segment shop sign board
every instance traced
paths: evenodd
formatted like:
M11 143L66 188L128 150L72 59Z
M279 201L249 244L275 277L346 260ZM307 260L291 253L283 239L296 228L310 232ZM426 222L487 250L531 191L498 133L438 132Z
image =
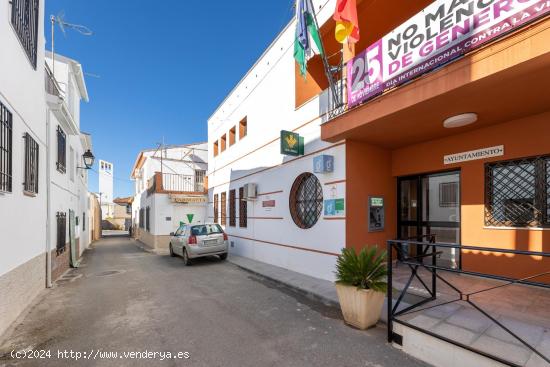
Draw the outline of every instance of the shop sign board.
M272 208L276 206L276 201L274 200L264 200L266 201L262 201L262 207L265 208Z
M315 157L313 162L314 164L314 173L329 173L333 172L334 168L334 157L331 155L322 155Z
M550 3L546 0L437 0L352 59L347 66L348 106L352 107L364 102L388 90L450 62L465 54L550 13Z
M343 216L345 213L345 199L341 198L339 199L329 199L324 201L324 215L327 216Z
M206 196L187 196L175 195L171 195L170 198L173 203L192 204L200 204L209 202Z
M304 139L298 134L294 132L289 131L281 130L280 139L280 153L284 155L299 156L304 154Z
M444 164L446 165L453 164L475 160L478 160L492 157L503 156L504 154L504 145L499 145L501 146L497 146L475 150L454 154L444 156Z

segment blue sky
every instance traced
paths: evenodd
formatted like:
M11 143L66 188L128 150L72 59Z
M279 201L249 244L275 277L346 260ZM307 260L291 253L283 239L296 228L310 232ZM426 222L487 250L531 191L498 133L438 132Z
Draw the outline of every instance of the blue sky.
M86 72L100 77L85 76L91 101L81 107L81 130L92 134L95 158L113 162L115 173L114 196L127 196L133 194L133 184L129 178L131 168L139 151L145 148L152 148L164 138L165 144L183 144L207 140L207 118L247 71L293 15L292 0L245 0L231 1L221 0L199 1L182 0L156 1L134 0L46 0L46 18L64 11L67 22L85 25L95 33L89 38L68 29L65 38L56 27L56 52L80 61ZM98 174L90 173L90 191L98 191ZM47 49L51 48L49 19L46 24Z

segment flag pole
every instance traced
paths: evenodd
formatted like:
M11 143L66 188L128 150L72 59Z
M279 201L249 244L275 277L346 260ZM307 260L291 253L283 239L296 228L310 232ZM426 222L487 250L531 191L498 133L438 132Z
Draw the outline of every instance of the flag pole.
M337 106L340 106L340 97L337 92L335 82L332 75L330 66L326 57L326 55L323 42L322 37L316 15L316 10L313 4L312 0L305 0L308 1L313 14L313 19L315 23L315 26L319 32L320 37L321 55L325 71L329 84L333 98Z

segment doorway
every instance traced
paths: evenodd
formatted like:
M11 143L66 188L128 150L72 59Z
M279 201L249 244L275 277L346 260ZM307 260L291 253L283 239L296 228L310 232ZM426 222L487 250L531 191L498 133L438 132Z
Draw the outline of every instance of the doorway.
M460 171L453 171L404 177L398 178L398 235L400 239L408 240L427 241L433 236L437 243L460 244ZM437 248L443 252L436 262L439 265L455 269L460 268L460 253L457 249ZM415 250L410 248L411 255L415 255Z

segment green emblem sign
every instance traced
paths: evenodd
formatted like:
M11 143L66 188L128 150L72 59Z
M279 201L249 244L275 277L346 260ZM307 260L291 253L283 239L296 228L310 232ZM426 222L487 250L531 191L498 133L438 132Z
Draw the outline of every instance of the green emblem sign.
M281 130L280 142L280 150L281 154L295 156L304 155L304 139L299 134L289 131Z
M370 197L370 205L373 207L383 207L384 205L384 199L381 197Z
M194 219L194 214L187 214L187 218L189 223L192 223L193 217Z
M342 215L344 214L345 206L345 201L342 197L342 199L336 199L335 202L335 209L336 215Z

